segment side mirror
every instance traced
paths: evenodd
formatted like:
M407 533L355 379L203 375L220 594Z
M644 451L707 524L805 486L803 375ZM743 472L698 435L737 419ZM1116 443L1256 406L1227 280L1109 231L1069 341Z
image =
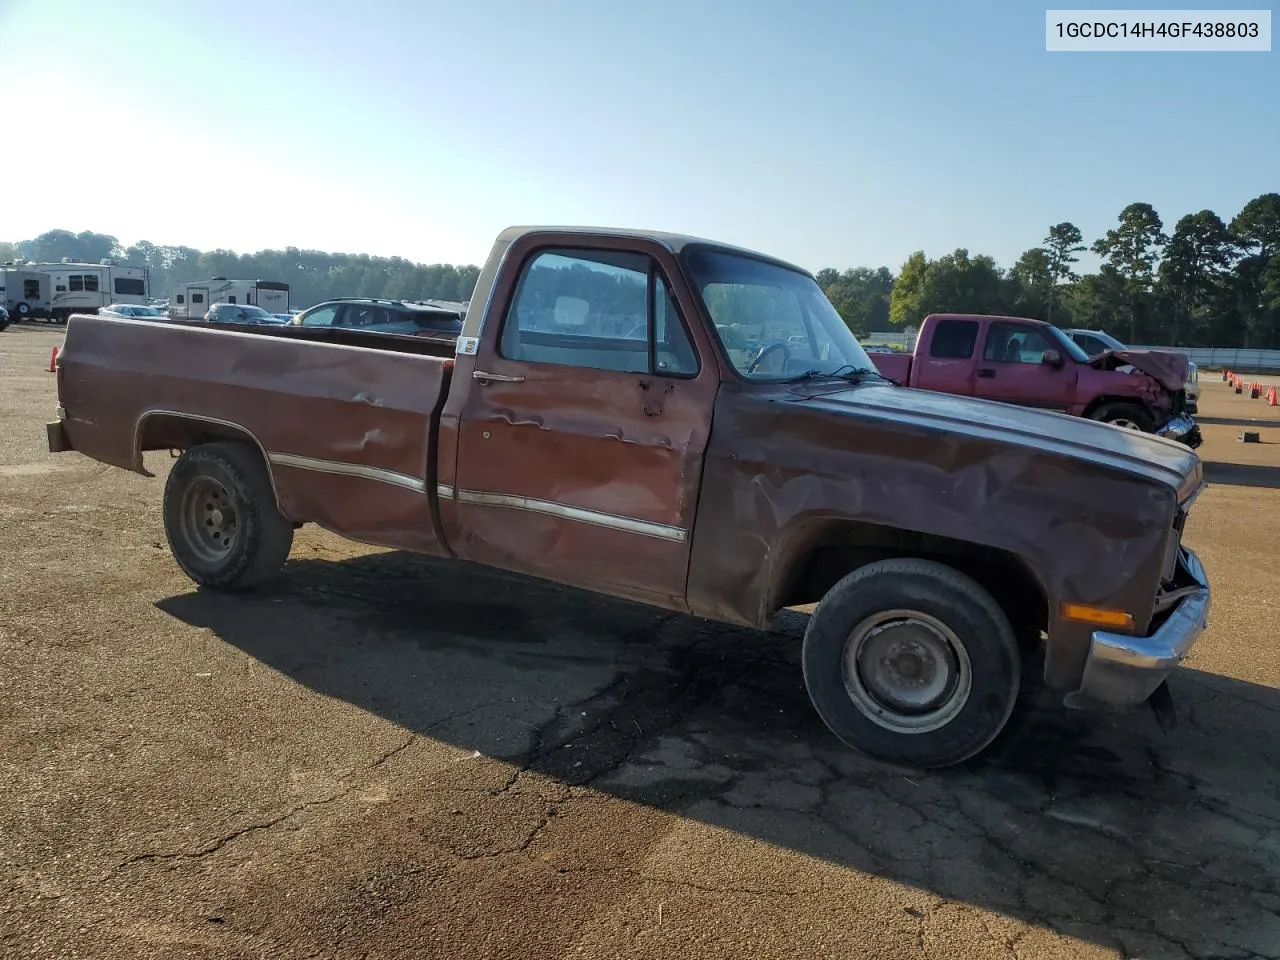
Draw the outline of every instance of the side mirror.
M1063 358L1057 349L1048 349L1043 353L1041 362L1054 368L1061 368L1064 364Z

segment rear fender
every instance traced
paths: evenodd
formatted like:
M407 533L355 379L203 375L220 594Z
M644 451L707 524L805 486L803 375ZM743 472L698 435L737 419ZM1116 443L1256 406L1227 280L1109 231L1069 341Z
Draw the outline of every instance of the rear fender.
M144 413L135 426L133 446L134 471L148 477L156 476L145 467L143 455L146 451L168 449L184 450L199 444L219 440L239 441L255 447L267 469L277 507L284 514L283 506L270 458L261 441L250 431L240 424L205 416L166 410L152 410Z

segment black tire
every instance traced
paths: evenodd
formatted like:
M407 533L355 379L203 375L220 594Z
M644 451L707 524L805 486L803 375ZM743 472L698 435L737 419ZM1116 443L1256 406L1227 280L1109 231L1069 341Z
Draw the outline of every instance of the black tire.
M901 557L872 563L845 576L827 592L810 618L802 649L803 676L812 704L828 728L849 747L877 759L918 768L939 768L961 763L984 750L1006 725L1017 701L1021 682L1021 657L1009 620L989 593L969 577L939 562ZM948 679L939 696L951 691L934 710L932 721L919 708L895 710L875 689L881 685L862 662L846 676L846 646L870 641L870 651L883 642L878 664L886 682L942 675ZM893 643L914 645L888 663ZM915 619L909 626L898 612L909 612ZM938 656L921 656L918 651L931 647ZM914 662L920 674L912 678L910 663Z
M279 512L267 468L258 450L244 443L221 441L194 446L182 453L174 464L166 481L163 507L165 532L174 558L183 571L197 584L211 589L229 591L248 589L273 577L287 560L293 541L293 524Z
M1117 402L1102 405L1092 414L1091 418L1102 422L1111 423L1129 429L1134 429L1149 433L1154 432L1155 426L1154 420L1142 406L1133 403Z

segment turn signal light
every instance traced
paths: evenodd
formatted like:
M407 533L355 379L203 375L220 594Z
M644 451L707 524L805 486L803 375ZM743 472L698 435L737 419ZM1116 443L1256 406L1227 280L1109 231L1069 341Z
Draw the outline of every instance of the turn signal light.
M1061 607L1061 614L1064 619L1104 626L1131 630L1134 626L1134 620L1131 614L1124 611L1097 607L1083 604L1063 603Z

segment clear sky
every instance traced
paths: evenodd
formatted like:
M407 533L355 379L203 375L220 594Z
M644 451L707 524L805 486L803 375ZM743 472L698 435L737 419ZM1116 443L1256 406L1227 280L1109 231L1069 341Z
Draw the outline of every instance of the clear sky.
M1167 223L1207 206L1229 220L1249 198L1280 188L1280 54L1045 53L1045 4L1008 0L654 0L630 4L611 0L223 0L214 4L167 0L0 0L0 64L8 118L0 160L0 239L23 240L52 228L106 232L119 238L244 251L285 246L403 256L421 262L481 262L498 230L512 223L584 223L686 231L763 250L808 267L898 266L915 248L937 257L961 245L1009 264L1053 223L1071 219L1092 241L1131 200L1151 202Z

